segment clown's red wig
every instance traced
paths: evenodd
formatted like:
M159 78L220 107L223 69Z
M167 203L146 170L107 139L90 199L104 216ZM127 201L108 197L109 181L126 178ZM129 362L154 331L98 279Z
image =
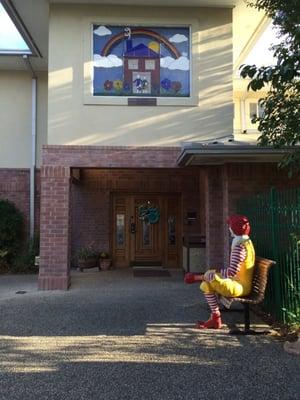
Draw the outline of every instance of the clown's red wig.
M249 235L250 233L250 225L249 221L247 217L242 215L232 215L228 217L227 222L230 228L231 228L235 235L239 236L244 235Z

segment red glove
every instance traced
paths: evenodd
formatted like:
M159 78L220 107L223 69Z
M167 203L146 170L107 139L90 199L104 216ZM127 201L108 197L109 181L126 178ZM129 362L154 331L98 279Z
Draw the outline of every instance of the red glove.
M198 279L201 277L201 274L189 273L191 272L187 273L186 273L184 277L184 281L186 284L190 284L195 283L200 281L202 279Z

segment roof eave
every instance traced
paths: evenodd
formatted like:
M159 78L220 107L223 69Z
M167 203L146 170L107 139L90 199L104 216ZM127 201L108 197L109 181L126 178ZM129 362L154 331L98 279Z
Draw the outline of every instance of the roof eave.
M287 147L283 149L276 149L268 147L258 147L253 145L230 148L223 146L204 146L201 148L198 147L184 148L176 161L179 166L214 165L220 165L228 163L243 163L247 162L253 163L257 162L272 163L280 161L282 157L295 149L295 147Z

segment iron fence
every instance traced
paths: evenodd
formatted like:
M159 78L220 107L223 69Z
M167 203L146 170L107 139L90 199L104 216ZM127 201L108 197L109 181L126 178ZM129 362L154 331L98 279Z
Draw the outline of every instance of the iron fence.
M251 235L256 251L257 255L275 260L277 264L271 270L264 305L265 310L278 320L286 323L293 322L300 323L300 189L296 188L282 191L272 188L269 192L260 194L250 198L240 200L238 204L238 212L249 217L251 224Z

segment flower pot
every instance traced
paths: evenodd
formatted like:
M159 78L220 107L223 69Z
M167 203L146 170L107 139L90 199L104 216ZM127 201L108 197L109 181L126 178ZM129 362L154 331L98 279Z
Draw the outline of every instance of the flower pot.
M97 258L95 257L89 257L91 258L82 259L78 259L78 266L81 272L82 271L86 268L93 268L97 266Z
M108 270L111 266L111 259L107 258L105 259L100 259L100 266L101 270Z

